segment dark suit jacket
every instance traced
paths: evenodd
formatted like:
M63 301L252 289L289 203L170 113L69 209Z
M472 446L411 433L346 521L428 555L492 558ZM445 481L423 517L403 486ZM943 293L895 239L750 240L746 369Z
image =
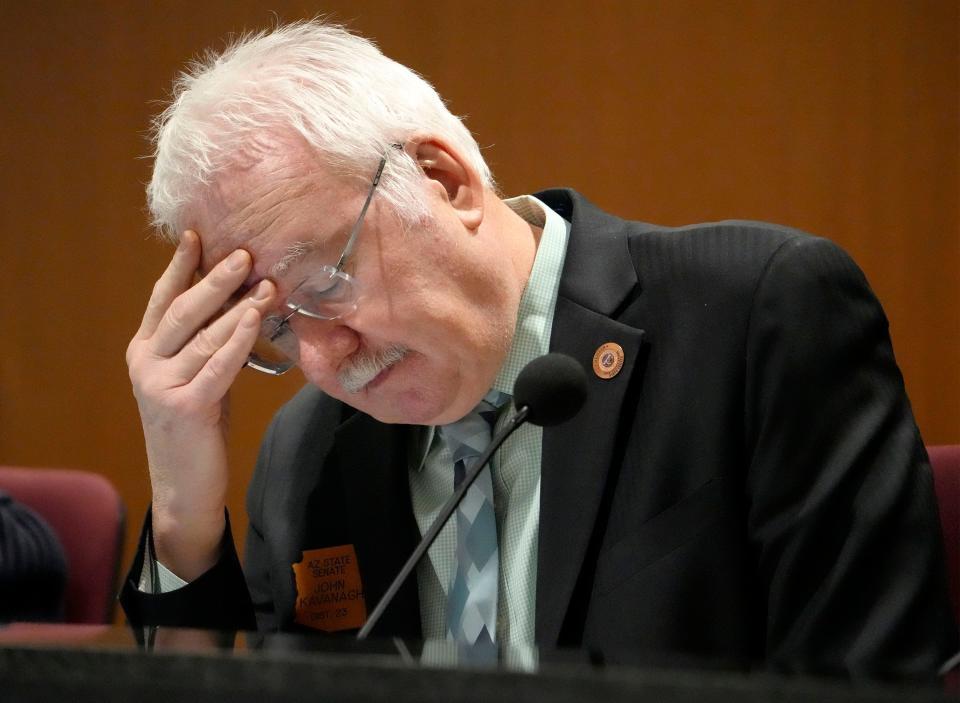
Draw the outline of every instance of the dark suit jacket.
M595 208L574 191L556 190L537 195L573 223L549 348L580 360L590 376L587 404L572 421L544 431L536 611L536 642L542 645L618 648L761 660L769 666L797 670L909 673L932 672L955 644L930 470L892 352L885 316L858 267L835 244L790 229L750 222L728 222L671 229L617 219ZM296 593L291 567L305 549L354 543L369 608L377 601L419 538L406 477L410 427L384 425L307 387L279 411L266 436L249 493L246 581L259 627L269 630L292 628ZM176 594L144 597L128 587L123 602L133 622L252 627L249 603L229 534L222 562L210 572ZM418 637L420 622L416 583L409 582L374 633ZM606 381L589 373L596 348L610 340L622 346L626 359L620 374Z

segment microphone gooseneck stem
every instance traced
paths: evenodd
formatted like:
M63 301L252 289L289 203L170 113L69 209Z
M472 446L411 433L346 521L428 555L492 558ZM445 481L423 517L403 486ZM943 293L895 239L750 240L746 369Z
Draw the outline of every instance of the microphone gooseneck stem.
M524 406L510 419L466 473L463 480L442 508L440 513L423 536L420 542L370 614L366 622L357 634L357 640L364 640L376 625L385 610L409 575L433 543L469 488L493 454L512 433L526 421L529 411L528 407Z

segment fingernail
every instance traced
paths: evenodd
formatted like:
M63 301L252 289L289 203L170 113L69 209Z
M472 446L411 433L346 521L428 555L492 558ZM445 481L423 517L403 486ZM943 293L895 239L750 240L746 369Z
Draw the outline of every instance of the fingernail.
M254 290L250 298L254 301L261 301L266 299L269 297L271 290L271 283L265 280L260 282Z
M236 271L245 266L249 255L246 251L241 249L233 252L226 260L226 267L228 271Z
M192 245L194 240L195 234L191 230L187 230L182 233L179 245L180 249L185 249Z

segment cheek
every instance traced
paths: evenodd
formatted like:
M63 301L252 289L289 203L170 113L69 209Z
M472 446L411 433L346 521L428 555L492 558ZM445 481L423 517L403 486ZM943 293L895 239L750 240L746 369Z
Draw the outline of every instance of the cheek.
M472 291L458 280L447 278L442 286L426 284L408 288L404 297L397 296L391 299L391 312L398 332L415 344L418 351L452 365L456 363L481 363L491 355L498 356L506 351L512 338L514 321L506 311L499 297L483 290Z
M497 268L488 261L486 269L467 249L456 249L429 231L415 231L396 235L393 242L383 242L375 267L361 274L367 277L364 294L363 310L357 312L365 336L377 343L401 343L426 357L434 368L448 373L489 373L490 364L498 366L511 341L514 321L507 312L509 305L504 305L504 283Z

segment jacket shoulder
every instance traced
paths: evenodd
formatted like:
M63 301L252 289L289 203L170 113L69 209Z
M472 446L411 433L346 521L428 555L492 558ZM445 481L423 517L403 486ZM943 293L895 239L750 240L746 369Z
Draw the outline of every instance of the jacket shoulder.
M539 198L571 223L568 257L576 261L577 267L566 270L568 287L581 297L590 297L586 292L599 281L626 280L633 274L637 285L634 292L659 290L677 293L709 289L712 296L721 296L725 292L748 297L775 260L792 257L801 251L813 251L846 257L840 247L830 241L791 227L759 221L735 219L678 226L669 226L620 218L600 209L578 192L568 189L555 189L536 193ZM623 269L626 264L632 269L629 274ZM618 262L629 258L629 264Z

